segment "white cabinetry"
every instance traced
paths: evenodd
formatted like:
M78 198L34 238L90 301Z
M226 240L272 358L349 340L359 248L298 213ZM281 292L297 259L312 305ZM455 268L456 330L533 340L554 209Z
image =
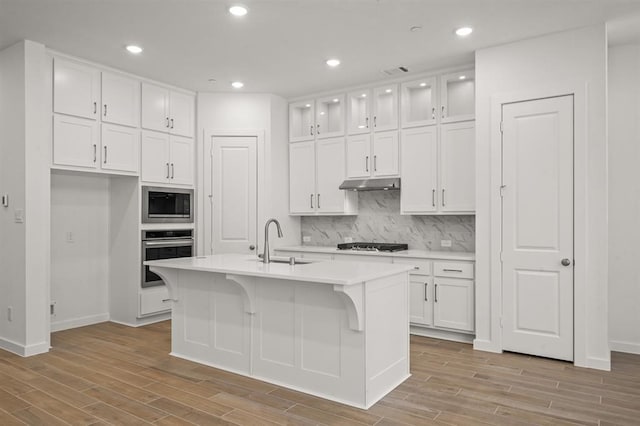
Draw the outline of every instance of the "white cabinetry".
M145 289L140 290L139 297L139 303L138 312L140 317L159 314L159 313L168 312L171 310L171 301L169 297L168 289L164 286Z
M437 124L438 112L438 102L437 81L436 77L431 77L403 83L401 91L402 104L401 113L401 123L403 128L422 126Z
M136 80L121 75L104 72L102 74L102 122L134 127L139 127L140 103L140 82Z
M192 139L155 132L143 131L142 136L142 148L141 177L142 181L152 183L166 183L184 185L193 185L193 141Z
M53 112L96 120L99 114L98 107L100 100L100 71L90 66L73 61L59 58L55 58L54 63L54 81Z
M142 127L149 130L153 130L192 138L194 130L194 104L195 100L192 95L170 90L163 87L147 83L142 83Z
M316 100L305 100L289 104L289 142L295 142L343 136L345 131L345 110L344 106L345 98L343 94L323 97Z
M348 94L348 134L353 135L378 131L396 130L398 126L398 87L394 84L382 86L371 89L366 89L354 91Z
M57 165L61 165L84 168L96 169L98 165L99 131L99 124L94 120L89 120L81 118L64 115L55 114L53 118L53 163Z
M475 212L475 122L463 122L443 125L441 129L439 156L440 184L440 209L444 212Z
M475 116L475 75L474 70L465 70L463 71L451 73L440 76L441 98L440 117L441 123L448 123L452 122L474 120Z
M398 175L399 152L398 135L397 131L388 131L384 132L371 134L362 134L349 136L347 140L347 178L359 178L393 176Z
M301 215L326 214L348 214L357 212L357 198L355 193L339 190L338 188L344 179L345 161L345 143L343 137L293 143L289 144L290 152L290 213Z
M437 211L437 202L436 197L438 181L438 175L437 146L438 142L436 126L427 126L402 130L401 135L401 160L402 168L401 213L406 214L416 214L433 213Z
M101 168L107 170L136 173L139 167L140 133L139 129L103 123L102 125L101 140L102 149L101 152Z

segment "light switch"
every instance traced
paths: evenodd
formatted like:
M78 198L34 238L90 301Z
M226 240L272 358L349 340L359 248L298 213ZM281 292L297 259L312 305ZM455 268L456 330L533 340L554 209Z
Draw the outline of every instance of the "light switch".
M441 240L441 247L452 247L452 241L450 240Z
M15 209L14 214L14 219L15 223L24 223L24 210L22 209Z
M303 237L303 242L311 242L311 236L305 235Z
M7 194L3 194L1 197L2 206L7 207L9 206L9 195Z

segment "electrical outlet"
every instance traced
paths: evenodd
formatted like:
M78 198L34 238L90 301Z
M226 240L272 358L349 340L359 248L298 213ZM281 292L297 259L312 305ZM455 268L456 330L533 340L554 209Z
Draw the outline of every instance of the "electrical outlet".
M303 237L303 242L311 242L311 236L305 235Z
M441 240L441 247L452 247L452 241L450 240Z
M353 238L351 237L345 237L344 240L345 243L351 243L353 242Z
M7 207L9 206L9 195L7 194L3 194L1 197L2 202L2 206Z
M13 307L9 306L7 309L7 318L9 322L13 321Z
M50 314L51 316L55 316L56 314L55 310L56 304L55 300L50 303Z

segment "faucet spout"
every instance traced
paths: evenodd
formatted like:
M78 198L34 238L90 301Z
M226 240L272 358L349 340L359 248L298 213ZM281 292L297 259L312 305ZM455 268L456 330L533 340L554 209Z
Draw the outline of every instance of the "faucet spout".
M265 227L264 246L262 263L270 263L270 259L269 236L269 227L271 223L275 223L277 228L277 233L279 238L283 238L283 233L279 222L276 218L271 218L266 222Z

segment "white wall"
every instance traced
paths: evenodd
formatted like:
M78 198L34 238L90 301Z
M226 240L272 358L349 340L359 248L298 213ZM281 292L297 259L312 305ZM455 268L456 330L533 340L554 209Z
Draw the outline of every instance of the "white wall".
M640 45L635 44L610 47L608 60L609 104L609 278L609 337L612 350L629 352L640 354L640 269L637 264L640 257L640 227L638 223L640 217L640 125Z
M263 200L258 219L258 243L260 248L263 238L262 226L269 217L275 217L280 221L285 236L281 239L275 238L270 241L271 246L275 247L300 243L300 223L299 218L288 215L288 196L289 192L288 165L288 139L287 102L283 98L267 94L247 94L199 93L197 103L197 119L198 139L197 156L198 220L197 224L198 234L198 242L197 249L199 254L204 253L204 199L205 195L203 189L204 175L211 173L203 168L204 151L204 136L212 131L264 131L264 147L257 147L264 151L264 170L259 171L259 184L265 189L259 198Z
M534 91L565 95L567 88L581 94L576 97L575 188L576 221L575 228L575 361L577 365L608 369L610 365L610 354L608 345L607 264L607 147L606 120L606 33L604 24L541 37L476 51L476 81L477 191L476 240L477 271L476 294L476 349L501 351L501 335L499 323L500 308L499 261L495 243L499 243L499 181L492 181L499 172L499 115L492 113L495 98L522 93L524 99Z
M0 207L0 266L2 273L0 285L0 347L24 355L46 352L49 348L49 318L47 312L49 293L49 173L50 144L48 136L49 122L46 118L48 78L44 45L28 41L22 41L0 52L0 126L4 134L0 141L0 193L10 195L10 204L9 208ZM14 218L17 209L24 211L24 223L15 223ZM13 310L12 322L8 320L7 310L11 306Z
M109 320L108 286L109 280L109 243L110 229L109 222L110 186L108 177L99 175L63 173L51 174L51 300L56 302L55 315L51 319L51 330L57 331Z

